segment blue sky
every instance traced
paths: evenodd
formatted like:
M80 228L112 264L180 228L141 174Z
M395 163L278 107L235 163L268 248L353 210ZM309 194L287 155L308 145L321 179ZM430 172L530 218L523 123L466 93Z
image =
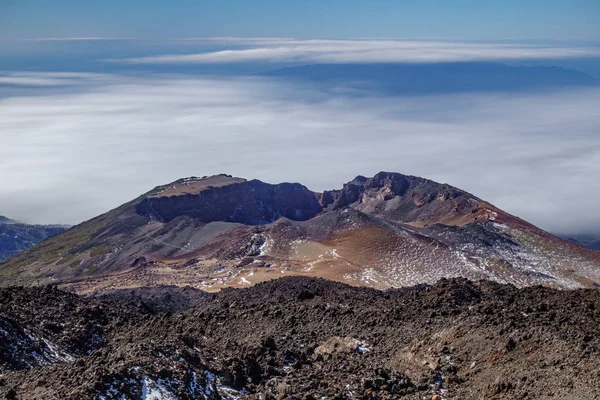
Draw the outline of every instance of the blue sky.
M100 1L62 0L1 0L0 5L0 38L7 39L42 37L72 37L91 36L159 39L179 37L204 37L227 36L254 37L341 38L385 37L466 40L537 40L600 41L600 0L506 0L502 1L446 0L373 0L369 1L347 0L343 1L319 0L288 1L274 0L215 0L211 1L183 0L175 2L151 0L108 0Z

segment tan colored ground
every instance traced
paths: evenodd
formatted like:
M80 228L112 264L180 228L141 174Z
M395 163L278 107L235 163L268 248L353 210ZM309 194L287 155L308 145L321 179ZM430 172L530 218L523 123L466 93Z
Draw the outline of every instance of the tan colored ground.
M494 258L485 258L480 266L475 258L468 261L457 252L449 252L403 235L391 235L379 227L348 230L325 241L297 240L285 242L286 246L277 246L272 238L268 239L260 255L246 258L247 262L241 263L240 259L227 260L214 258L200 259L181 257L151 261L146 265L136 267L106 276L93 276L65 281L60 286L65 289L83 294L144 286L152 287L166 285L189 286L213 293L227 287L239 288L252 286L258 283L287 276L319 277L356 286L365 286L381 289L416 285L422 283L432 284L444 277L463 276L476 281L490 277L500 281L508 281L518 286L541 284L552 287L569 287L574 284L578 286L593 287L595 280L584 279L578 274L569 270L569 264L556 255L564 253L575 254L567 249L557 249L537 235L512 232L524 242L528 242L541 261L553 260L552 265L537 265L542 270L548 269L549 273L564 277L565 281L540 281L533 275L522 273ZM589 269L586 274L593 277L594 263L587 264L579 259L579 267ZM520 263L518 258L513 262Z
M189 178L180 183L175 184L157 193L152 194L148 196L150 198L177 196L192 194L197 194L210 187L221 187L233 184L246 182L246 179L226 176L222 175L218 175L202 179Z

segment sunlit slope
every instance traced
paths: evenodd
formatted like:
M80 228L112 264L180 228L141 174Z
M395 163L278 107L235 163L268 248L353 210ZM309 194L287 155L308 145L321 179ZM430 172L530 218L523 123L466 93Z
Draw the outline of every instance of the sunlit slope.
M422 178L383 172L371 178L358 177L337 190L316 193L297 183L270 184L223 175L200 178L187 178L159 187L116 209L70 229L0 264L2 284L36 284L57 283L78 292L92 292L118 288L160 285L188 285L208 290L218 290L224 287L241 287L288 275L316 276L357 285L386 288L434 282L443 277L466 277L472 279L490 279L519 286L538 284L563 288L592 287L600 284L600 254L554 236L462 190Z

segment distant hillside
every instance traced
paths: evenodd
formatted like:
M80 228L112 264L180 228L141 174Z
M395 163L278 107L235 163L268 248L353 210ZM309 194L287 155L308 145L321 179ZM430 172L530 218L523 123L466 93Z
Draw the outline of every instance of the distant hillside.
M49 237L64 231L66 227L55 225L29 225L20 223L0 215L0 261L8 258L44 240Z
M319 64L284 68L266 72L259 75L288 79L305 80L335 86L343 86L363 90L373 90L391 95L420 95L464 92L534 90L557 88L597 86L600 81L582 72L556 67L507 66L499 63L477 62L457 62L451 63L417 64Z
M584 247L595 250L600 250L600 234L579 234L577 235L560 235L565 239Z
M0 214L0 224L14 224L19 222L10 219L4 216L1 216Z

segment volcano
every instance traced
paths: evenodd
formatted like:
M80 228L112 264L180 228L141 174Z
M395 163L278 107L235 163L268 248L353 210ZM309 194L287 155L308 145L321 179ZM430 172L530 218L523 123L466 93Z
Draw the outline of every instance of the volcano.
M1 285L59 284L62 288L79 293L94 293L118 289L166 285L189 286L206 291L217 291L225 287L244 287L286 276L318 277L353 285L383 289L434 283L443 278L463 277L473 280L489 280L521 287L540 284L556 288L592 288L600 285L600 252L587 249L553 235L463 190L422 178L390 172L381 172L372 177L358 176L337 190L314 192L299 183L272 184L225 175L186 178L158 187L115 209L50 238L0 264Z

